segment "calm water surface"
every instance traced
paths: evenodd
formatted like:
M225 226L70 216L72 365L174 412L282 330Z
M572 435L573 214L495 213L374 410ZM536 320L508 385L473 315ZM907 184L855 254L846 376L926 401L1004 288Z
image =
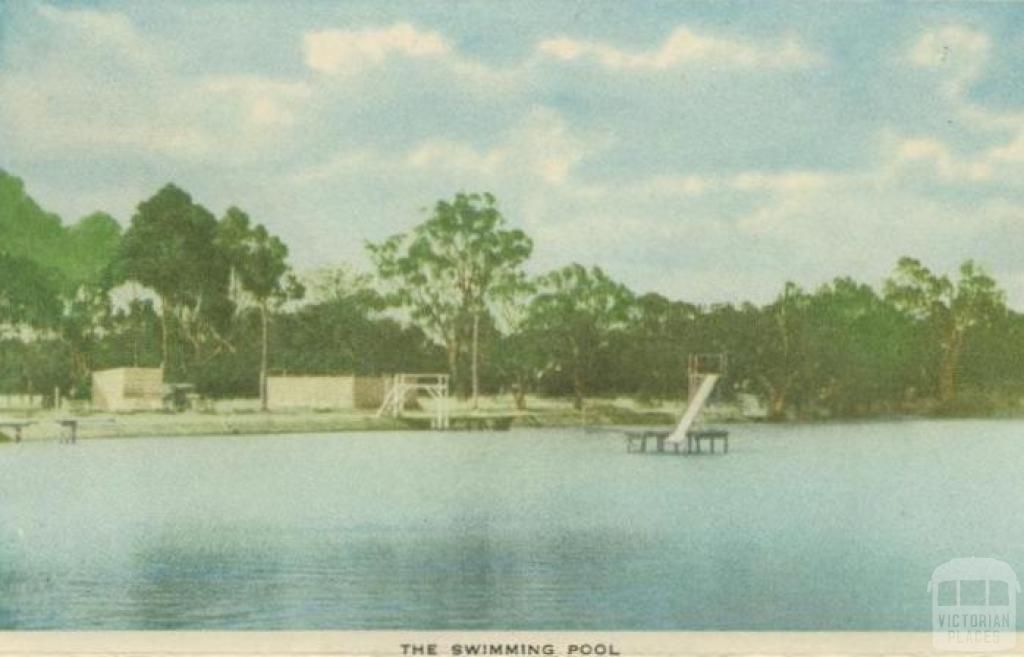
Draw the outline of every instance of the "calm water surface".
M1024 575L1024 421L957 421L805 426L736 426L729 456L680 457L626 454L620 437L562 430L497 433L416 433L86 441L74 446L40 443L0 445L0 629L264 628L269 629L578 629L929 630L931 606L926 587L932 569L952 557L985 556L1003 559Z

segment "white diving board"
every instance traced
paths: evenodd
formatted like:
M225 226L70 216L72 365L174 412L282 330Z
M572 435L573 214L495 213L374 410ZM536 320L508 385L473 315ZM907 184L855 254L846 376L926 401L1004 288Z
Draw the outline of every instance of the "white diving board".
M706 374L702 379L697 391L689 403L679 423L666 441L674 443L680 443L686 440L691 427L707 401L719 377L719 374Z

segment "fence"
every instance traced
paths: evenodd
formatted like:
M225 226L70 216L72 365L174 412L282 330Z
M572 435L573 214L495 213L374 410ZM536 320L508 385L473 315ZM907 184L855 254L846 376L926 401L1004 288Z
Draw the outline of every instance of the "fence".
M42 409L44 405L44 395L15 394L0 394L0 409L5 410L35 410Z

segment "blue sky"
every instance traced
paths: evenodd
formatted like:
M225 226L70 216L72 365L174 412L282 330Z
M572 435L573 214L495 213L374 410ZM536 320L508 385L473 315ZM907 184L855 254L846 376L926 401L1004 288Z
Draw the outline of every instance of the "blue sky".
M1000 279L1014 307L1024 304L1024 3L351 2L5 3L0 0L0 167L22 177L36 200L70 220L102 208L127 224L136 204L172 180L218 214L235 203L289 242L298 269L343 262L366 266L363 244L405 229L424 217L422 208L459 190L494 192L510 222L535 236L535 272L575 261L599 265L634 288L699 302L770 299L788 278L811 288L840 274L878 283L906 253L943 272L972 257Z

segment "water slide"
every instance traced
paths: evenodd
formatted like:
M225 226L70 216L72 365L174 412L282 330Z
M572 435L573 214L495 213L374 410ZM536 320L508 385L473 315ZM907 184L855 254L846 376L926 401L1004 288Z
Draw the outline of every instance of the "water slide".
M697 391L687 407L678 425L671 435L667 439L669 442L678 443L686 440L687 433L696 419L709 397L716 383L719 378L719 374L707 374L703 378Z

